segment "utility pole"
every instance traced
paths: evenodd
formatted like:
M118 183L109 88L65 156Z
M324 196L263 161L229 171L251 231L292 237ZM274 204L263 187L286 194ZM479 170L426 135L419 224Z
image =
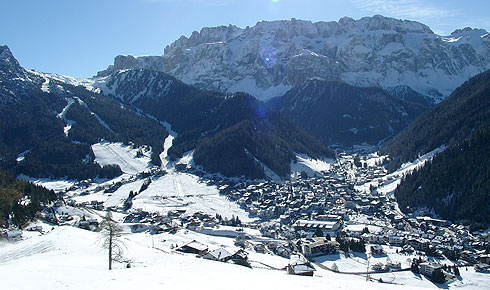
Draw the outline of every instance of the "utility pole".
M367 262L366 277L366 281L369 281L370 280L369 275L369 252L367 255Z

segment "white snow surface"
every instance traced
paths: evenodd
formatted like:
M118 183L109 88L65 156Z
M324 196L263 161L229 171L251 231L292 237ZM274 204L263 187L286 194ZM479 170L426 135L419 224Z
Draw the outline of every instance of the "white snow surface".
M67 105L63 108L62 112L57 115L60 119L64 120L67 124L64 128L65 137L66 136L68 136L68 134L75 121L67 119L66 116L66 114L68 110L75 101L73 98L67 98Z
M219 194L219 189L215 186L208 186L205 182L200 180L197 176L185 173L171 171L167 174L157 178L153 178L151 183L147 189L133 199L133 208L151 212L166 212L170 210L184 209L186 215L191 215L196 212L201 212L213 215L217 213L225 217L230 218L234 215L239 217L244 222L253 221L244 210L240 208L237 204L230 201L225 197Z
M50 93L49 85L50 81L48 77L47 79L45 76L45 82L42 84L41 89L43 92Z
M321 174L322 172L329 171L331 167L331 163L335 160L324 160L314 159L304 154L296 154L297 163L291 161L291 169L293 176L299 173L304 172L310 177L314 177L316 173Z
M51 290L66 289L76 289L200 289L324 289L328 284L328 289L394 289L438 289L435 285L423 277L418 278L410 272L378 274L372 276L395 284L368 282L361 276L339 274L317 268L314 277L306 277L287 275L285 271L246 268L241 266L201 259L191 254L183 254L172 251L171 246L182 245L189 241L196 240L208 246L211 251L221 247L231 252L237 249L232 245L233 239L208 236L185 230L180 230L174 235L166 233L152 236L144 233L123 235L121 239L125 245L125 257L131 260L131 268L125 268L126 264L114 263L112 272L107 269L107 254L101 247L101 234L68 226L54 227L43 224L44 234L25 232L21 242L0 244L0 276L2 283L2 289L47 289ZM350 257L337 256L327 256L317 259L329 268L335 261L340 271L363 271L366 267L366 260L362 255ZM454 289L461 287L465 289L488 289L487 284L488 279L485 274L475 273L471 267L468 271L461 270L462 280L457 280L449 284L447 288ZM288 264L286 259L275 256L250 252L248 259L277 267L283 267ZM399 261L406 267L408 257L394 253L395 249L387 249L393 262ZM370 258L371 265L378 261L386 262L386 257Z
M171 168L171 164L170 160L168 156L168 151L171 146L172 146L173 142L173 140L177 137L177 133L171 129L171 125L167 122L161 122L161 123L166 129L169 134L165 140L164 141L164 148L161 154L160 153L160 158L162 162L162 167L167 168L167 169Z
M119 165L124 173L132 174L136 174L140 172L144 172L150 168L150 154L147 150L146 155L140 158L135 158L138 151L142 148L136 149L131 148L131 146L120 143L101 142L96 144L92 145L92 149L96 157L94 160L102 166L107 165Z
M447 145L441 145L441 146L421 156L414 161L402 164L400 168L394 172L385 176L378 180L373 181L359 186L355 186L356 190L363 192L368 192L371 185L375 185L375 183L382 182L381 186L377 189L377 193L385 195L392 194L401 182L401 179L406 175L423 166L429 160L430 160L437 154L444 151L447 147ZM381 162L386 156L377 157L375 154L375 157L371 158L366 161L369 167L370 165L376 162Z
M61 192L66 190L72 186L77 182L73 180L57 180L46 178L34 178L26 176L22 174L21 174L17 176L18 179L28 181L34 183L34 184L42 186L50 190L54 190L56 192Z
M22 152L19 154L18 155L16 159L16 160L18 163L23 161L25 158L25 154L29 153L32 150L27 150L23 152Z

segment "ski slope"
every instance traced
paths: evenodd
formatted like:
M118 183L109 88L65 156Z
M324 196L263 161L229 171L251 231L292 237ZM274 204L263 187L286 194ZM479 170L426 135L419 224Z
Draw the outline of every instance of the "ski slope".
M225 197L219 194L219 191L216 186L210 186L196 176L190 174L171 171L166 175L156 178L152 178L152 182L147 189L133 199L133 209L139 209L150 212L168 212L169 210L184 209L187 215L191 215L196 212L203 212L214 216L217 213L225 217L230 218L234 215L239 217L241 221L248 222L252 220L244 210L239 207L236 203L230 201Z
M150 168L150 158L151 152L146 151L143 157L137 158L137 153L139 149L134 149L130 146L119 143L102 142L92 145L92 149L95 155L95 161L102 166L115 164L120 166L121 170L125 173L130 174L135 174L146 171Z

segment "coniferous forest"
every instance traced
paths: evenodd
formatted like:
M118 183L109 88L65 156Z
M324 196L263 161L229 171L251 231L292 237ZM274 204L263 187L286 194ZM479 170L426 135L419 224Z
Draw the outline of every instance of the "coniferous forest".
M449 147L443 152L438 154L423 167L409 175L402 181L395 194L402 210L408 212L415 207L423 207L434 210L441 217L454 221L462 221L476 228L485 228L489 226L490 214L490 142L490 70L474 77L457 89L445 100L421 116L381 149L382 154L389 154L391 161L389 166L393 171L403 162L415 159L419 156L444 144Z
M158 166L161 162L158 156L163 151L163 141L168 135L164 127L157 122L140 116L131 109L125 108L117 101L89 91L81 87L75 87L63 84L70 89L70 94L58 92L52 93L32 92L29 99L22 99L0 107L0 120L3 125L0 128L0 163L7 171L17 174L23 174L34 177L43 177L81 179L92 178L98 176L102 178L111 178L122 173L117 165L101 166L94 161L95 157L91 149L92 144L105 140L130 144L137 146L148 145L152 147L152 162ZM74 123L66 136L64 130L66 122L53 113L62 111L68 103L66 99L74 98L64 117ZM24 158L17 162L18 154L24 152ZM104 126L98 118L104 121Z
M42 206L48 204L56 199L56 196L54 192L28 182L18 180L13 176L9 175L2 171L0 171L0 228L5 227L10 219L10 222L14 225L19 227L23 226L26 222L33 219Z
M476 132L466 141L448 148L443 152L435 156L431 162L427 162L425 166L415 171L404 179L395 192L400 208L404 211L410 208L423 207L434 210L436 214L445 219L462 222L471 225L473 229L483 229L488 228L490 219L490 166L490 127L484 130Z

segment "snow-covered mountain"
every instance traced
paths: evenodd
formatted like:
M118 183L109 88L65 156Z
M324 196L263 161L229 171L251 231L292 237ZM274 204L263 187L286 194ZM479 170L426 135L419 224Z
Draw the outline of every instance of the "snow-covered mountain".
M157 122L148 118L143 118L130 108L124 108L116 100L100 95L94 87L88 90L78 84L85 84L72 78L36 72L23 68L15 58L7 46L0 46L0 167L5 170L34 177L64 177L81 179L99 177L112 177L121 173L115 166L101 166L94 161L95 157L90 145L98 143L101 139L116 142L133 143L136 147L147 145L151 147L152 162L158 166L163 141L168 134L164 127Z
M21 67L7 46L0 46L0 106L1 106L14 101L18 101L20 98L27 97L33 93L33 91L41 91L44 80L41 76L30 72ZM47 89L45 85L43 89Z
M146 69L150 70L163 71L163 57L159 56L142 56L136 57L129 55L119 55L115 57L113 66L112 64L105 70L98 72L96 77L103 77L107 76L116 71L127 69Z
M259 22L255 26L242 29L233 25L202 29L188 37L183 36L165 48L164 55L154 62L138 61L138 68L144 62L150 67L162 70L187 83L201 88L229 92L244 91L262 100L282 95L292 87L309 78L320 78L326 80L341 80L355 86L378 86L388 89L401 85L407 85L421 94L430 96L437 101L442 100L464 81L490 67L490 37L487 31L468 28L457 30L448 36L438 36L427 26L418 22L388 18L378 15L357 20L345 17L336 22L312 22L293 19L285 21Z

